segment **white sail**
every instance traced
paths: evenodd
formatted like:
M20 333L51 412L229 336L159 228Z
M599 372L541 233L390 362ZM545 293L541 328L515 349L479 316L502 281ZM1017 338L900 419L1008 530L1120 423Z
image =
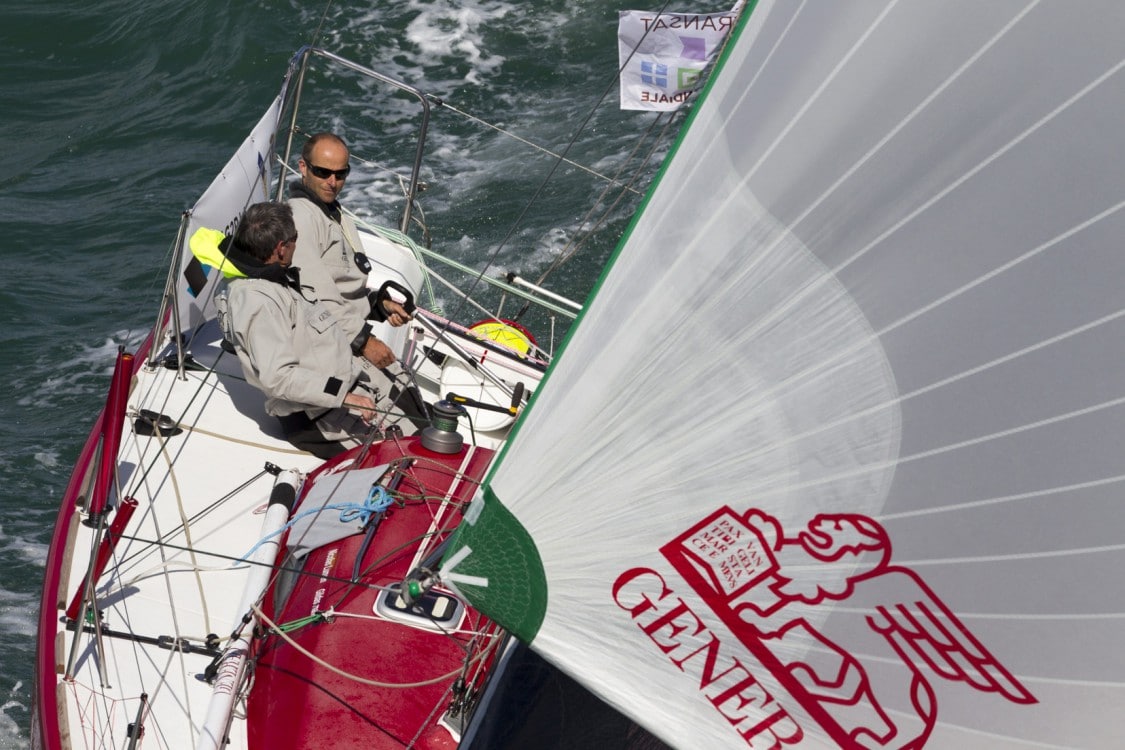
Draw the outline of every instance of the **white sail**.
M186 239L201 227L232 231L238 218L247 206L269 199L275 140L292 65L280 92L249 135L189 212L181 250L181 268L177 277L180 326L185 333L210 317L214 317L214 291L223 274L201 264L189 250Z
M1125 118L1125 6L1118 2L953 1L758 3L744 19L662 175L447 556L444 578L546 656L677 748L822 747L1060 748L1117 746L1125 700L1125 588L1114 582L1125 561L1125 178L1120 162Z

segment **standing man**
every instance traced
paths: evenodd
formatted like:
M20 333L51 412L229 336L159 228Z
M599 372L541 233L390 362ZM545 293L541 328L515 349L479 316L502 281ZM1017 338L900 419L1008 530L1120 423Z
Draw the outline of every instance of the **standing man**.
M366 287L370 264L364 254L356 227L351 218L342 212L338 197L350 172L349 151L343 140L334 134L323 132L312 135L304 144L298 164L302 179L289 185L290 203L299 237L293 263L302 269L302 282L313 287L317 295L333 312L349 335L353 350L378 367L385 368L395 362L395 356L387 345L373 336L367 319L385 320L395 327L405 323L412 317L401 305L385 296L379 298Z

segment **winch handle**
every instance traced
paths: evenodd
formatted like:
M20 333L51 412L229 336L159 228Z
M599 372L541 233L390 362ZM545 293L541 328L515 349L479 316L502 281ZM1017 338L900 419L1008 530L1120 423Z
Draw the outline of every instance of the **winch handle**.
M466 407L476 408L481 409L514 415L518 414L525 388L521 380L515 387L512 402L510 407L506 407L483 402L450 392L446 394L445 400L451 403Z

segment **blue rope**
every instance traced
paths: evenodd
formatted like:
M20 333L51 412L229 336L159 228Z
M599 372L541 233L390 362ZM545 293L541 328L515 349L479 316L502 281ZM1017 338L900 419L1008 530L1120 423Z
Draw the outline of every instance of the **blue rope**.
M246 553L234 562L239 563L244 562L265 542L287 530L297 521L306 516L328 510L340 510L339 520L344 523L359 521L361 525L366 525L373 515L384 512L393 505L394 501L385 488L379 485L373 485L363 503L348 502L331 504L305 510L290 519L284 526L262 538Z
M359 520L366 526L372 514L384 512L393 504L393 500L382 485L373 485L362 505L351 503L348 508L342 510L339 517L341 522L349 522L353 520Z

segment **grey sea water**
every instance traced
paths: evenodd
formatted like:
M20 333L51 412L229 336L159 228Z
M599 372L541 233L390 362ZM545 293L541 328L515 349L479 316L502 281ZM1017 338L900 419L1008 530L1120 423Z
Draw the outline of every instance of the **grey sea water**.
M329 3L114 0L92 4L61 0L5 2L0 30L0 116L6 149L0 164L0 321L0 707L0 750L26 747L40 580L59 499L75 458L102 403L117 346L136 347L153 318L179 216L198 196L276 93L287 60L301 45L315 43L365 65L396 75L526 139L560 150L573 138L592 111L569 156L605 172L613 171L652 122L652 115L618 111L612 81L618 64L615 37L618 9L658 9L663 3L614 4L608 0L557 0L520 3L491 0L338 0ZM431 150L445 165L429 176L437 183L425 206L435 246L479 266L500 247L497 270L516 270L533 279L576 237L602 186L585 174L562 169L563 187L545 191L508 240L510 229L550 166L550 159L500 150L493 134L459 126L436 128ZM555 287L582 299L640 199L635 197L616 207L600 241L591 244L552 278ZM342 132L361 155L377 157L386 113L377 102L357 100L346 104L369 123ZM381 216L380 197L346 191L348 205ZM725 4L700 1L687 10L719 10Z

